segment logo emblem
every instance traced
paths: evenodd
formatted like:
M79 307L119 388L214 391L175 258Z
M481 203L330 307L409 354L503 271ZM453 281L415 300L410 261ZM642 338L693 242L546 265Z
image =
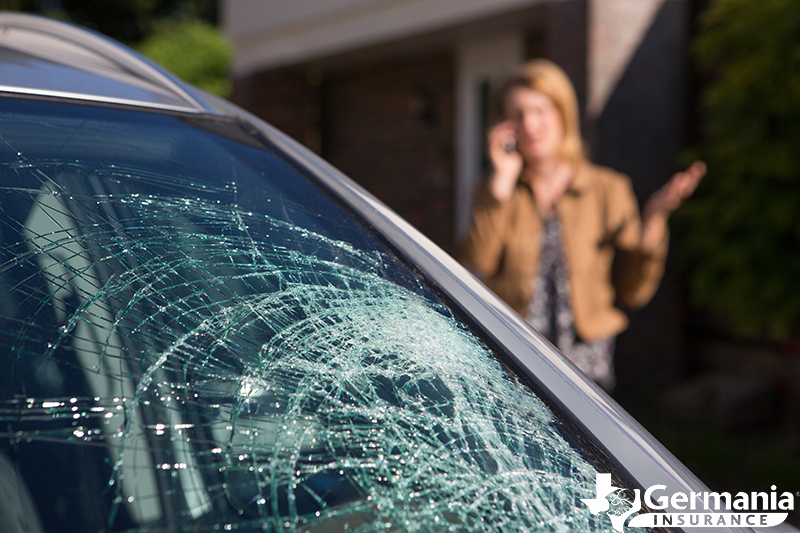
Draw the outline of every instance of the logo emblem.
M594 516L605 512L609 518L615 531L623 533L628 517L642 510L644 504L648 510L667 512L646 512L635 516L628 522L627 527L755 527L770 527L783 523L790 511L794 510L794 495L789 492L778 493L775 485L771 486L771 492L740 492L733 494L726 492L697 492L665 494L667 487L663 485L654 485L646 489L643 496L638 488L634 490L635 497L632 503L625 496L625 489L612 485L611 473L598 473L596 479L596 492L594 498L580 499ZM621 513L611 512L624 509Z
M620 514L616 514L609 511L612 503L617 507L626 500L621 494L624 489L611 485L611 474L607 473L598 473L596 480L596 494L595 498L589 499L581 499L594 516L605 511L611 522L615 531L619 532L623 532L625 522L629 516L641 510L641 497L639 489L635 489L635 497L634 501L626 512Z

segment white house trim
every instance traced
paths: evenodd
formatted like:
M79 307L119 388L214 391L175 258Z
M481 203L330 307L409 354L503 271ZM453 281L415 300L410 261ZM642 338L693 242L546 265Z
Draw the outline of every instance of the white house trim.
M235 76L242 76L259 70L275 68L417 35L542 3L544 0L329 0L321 1L305 0L231 0L222 3L223 24L236 49L233 71Z

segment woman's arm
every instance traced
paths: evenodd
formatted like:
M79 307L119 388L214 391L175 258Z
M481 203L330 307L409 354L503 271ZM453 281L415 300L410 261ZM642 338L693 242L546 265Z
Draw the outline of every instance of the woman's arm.
M497 272L501 261L507 234L510 230L511 200L503 201L498 200L489 190L489 182L484 179L476 194L476 199L472 215L472 223L467 237L458 250L458 259L469 267L484 280Z
M612 277L618 300L631 308L640 308L649 302L660 284L667 255L669 230L668 218L696 188L706 169L705 164L697 160L686 170L675 174L666 184L649 198L643 210L640 229L638 214L634 211L627 217L631 222L616 243L617 249L612 273ZM633 239L634 229L638 229L638 243ZM636 202L631 189L629 202Z
M515 135L515 127L513 121L504 121L495 125L489 132L487 138L487 149L491 162L491 171L485 178L477 191L473 211L473 220L467 240L460 247L458 253L459 259L485 278L495 273L500 263L506 233L509 231L511 202L523 165L522 155L514 149Z

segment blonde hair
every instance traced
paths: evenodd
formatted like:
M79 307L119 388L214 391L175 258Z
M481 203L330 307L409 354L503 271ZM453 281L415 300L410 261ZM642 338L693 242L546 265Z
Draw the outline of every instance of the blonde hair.
M573 85L563 70L554 63L545 59L538 59L523 64L511 73L504 84L501 94L503 101L502 105L505 113L505 100L510 90L516 87L522 87L531 89L546 95L552 100L559 112L562 119L564 130L564 137L560 149L560 155L564 158L571 161L582 161L585 157L584 146L580 132L579 112L577 99Z

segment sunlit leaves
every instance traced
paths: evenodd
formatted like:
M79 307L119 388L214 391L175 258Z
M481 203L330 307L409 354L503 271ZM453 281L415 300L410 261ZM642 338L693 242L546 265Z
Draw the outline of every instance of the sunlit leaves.
M155 26L155 31L144 40L137 48L141 52L183 79L221 97L228 97L231 87L228 70L232 52L230 44L219 29L198 19L189 19L178 21L163 21Z

